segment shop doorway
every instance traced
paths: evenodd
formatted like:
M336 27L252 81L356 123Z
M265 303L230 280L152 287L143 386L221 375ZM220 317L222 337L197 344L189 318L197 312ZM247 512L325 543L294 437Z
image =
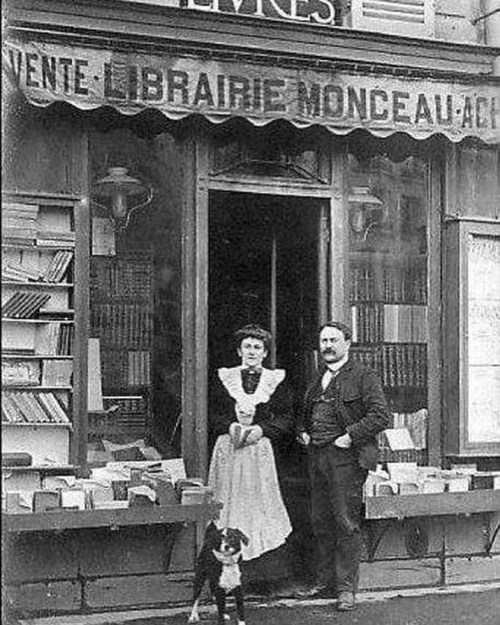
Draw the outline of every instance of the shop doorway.
M313 198L284 197L245 193L213 192L209 198L209 370L239 364L233 341L234 330L248 323L257 323L270 330L275 338L275 345L268 358L267 366L285 368L296 394L300 394L314 366L314 336L319 320L318 268L320 264L319 226L321 215L321 201Z
M247 193L213 192L209 198L209 297L208 308L209 368L211 375L219 366L233 366L239 364L233 339L234 331L246 323L257 323L272 331L275 338L275 346L265 365L285 368L297 411L306 386L315 370L315 336L320 316L322 291L319 272L326 269L325 249L320 239L323 200ZM302 579L310 577L313 566L314 543L309 518L307 459L304 450L291 435L285 445L276 450L276 459L282 492L294 530L278 557L259 565L250 577L267 581L286 578Z

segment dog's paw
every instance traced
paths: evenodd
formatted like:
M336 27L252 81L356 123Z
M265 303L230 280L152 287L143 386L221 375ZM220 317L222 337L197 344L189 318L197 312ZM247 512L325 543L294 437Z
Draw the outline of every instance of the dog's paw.
M230 615L227 613L225 613L224 616L224 620L226 621L230 621L231 619Z
M194 614L191 614L188 619L188 623L196 623L200 622L200 618L198 614L192 615Z

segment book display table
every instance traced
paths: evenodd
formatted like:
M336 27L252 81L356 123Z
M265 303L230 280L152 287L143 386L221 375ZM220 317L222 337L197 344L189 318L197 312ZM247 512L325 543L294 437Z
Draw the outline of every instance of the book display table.
M400 519L414 517L421 517L451 515L466 515L490 512L500 512L500 490L477 490L464 492L448 493L424 494L369 497L365 500L366 519Z
M218 517L220 505L215 503L186 505L182 504L122 509L73 511L61 510L42 513L5 514L3 519L6 606L16 615L99 611L125 606L163 605L188 601L192 592L192 578L199 539L208 521Z
M6 533L20 533L56 531L85 528L104 528L119 529L120 527L139 526L165 525L204 522L217 518L221 505L214 503L209 504L177 505L166 506L144 507L110 510L96 510L74 511L61 510L41 513L21 514L5 514L3 520L3 528Z

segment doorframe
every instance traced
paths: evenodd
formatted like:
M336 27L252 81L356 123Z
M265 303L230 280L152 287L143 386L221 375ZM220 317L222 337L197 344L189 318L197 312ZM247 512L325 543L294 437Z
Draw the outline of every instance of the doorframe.
M326 290L319 309L320 322L325 322L327 317L343 318L349 309L348 294L344 294L345 271L347 219L344 197L346 150L345 144L331 144L331 178L333 184L268 177L211 176L209 172L209 155L210 135L199 129L186 133L182 141L184 169L183 178L182 294L182 334L183 354L182 377L182 451L188 475L206 478L208 466L207 406L208 400L208 243L209 195L210 191L224 191L286 197L299 197L325 200L325 208L320 220L320 229L324 234L320 246L325 254L329 253L325 263L328 275L321 277L318 287Z

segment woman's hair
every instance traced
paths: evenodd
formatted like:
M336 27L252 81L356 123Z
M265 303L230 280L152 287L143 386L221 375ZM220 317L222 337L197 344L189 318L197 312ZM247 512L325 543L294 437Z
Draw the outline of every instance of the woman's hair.
M237 330L234 335L235 339L236 346L239 347L245 338L254 338L263 341L265 349L269 350L272 342L272 337L271 333L259 326L255 324L249 324Z

